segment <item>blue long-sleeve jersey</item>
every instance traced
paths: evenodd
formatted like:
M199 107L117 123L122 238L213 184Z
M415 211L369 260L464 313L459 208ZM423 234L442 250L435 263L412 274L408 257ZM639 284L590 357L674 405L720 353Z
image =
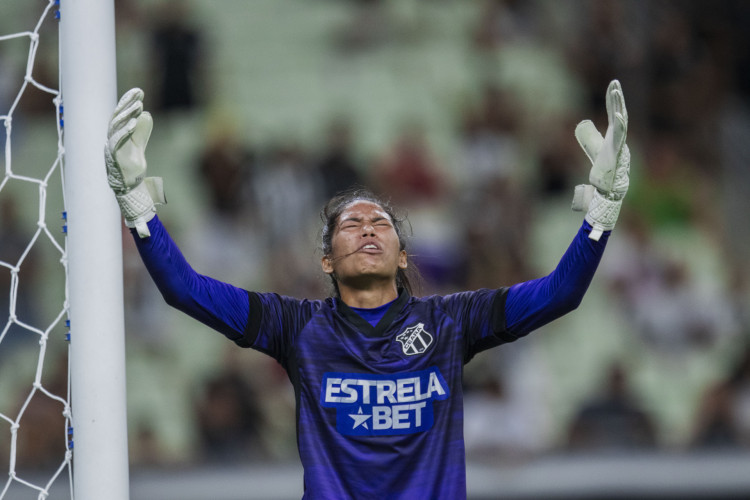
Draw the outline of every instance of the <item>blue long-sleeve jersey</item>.
M286 369L296 395L298 448L304 471L304 498L313 499L460 499L466 496L462 385L463 365L480 351L515 340L577 307L590 283L605 248L608 233L597 242L589 239L590 226L585 222L553 272L546 277L497 289L485 289L442 296L412 297L404 289L374 326L338 299L302 300L270 293L250 292L194 272L157 217L149 222L151 238L134 238L147 268L167 302L218 331L241 346L259 350L275 358Z

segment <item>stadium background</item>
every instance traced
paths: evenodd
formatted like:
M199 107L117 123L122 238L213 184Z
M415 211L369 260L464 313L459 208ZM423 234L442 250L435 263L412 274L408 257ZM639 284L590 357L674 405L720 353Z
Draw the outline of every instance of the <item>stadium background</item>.
M619 224L592 285L579 310L520 341L482 355L467 366L466 439L474 496L492 498L476 483L508 485L503 495L553 496L553 491L524 480L541 477L577 495L640 491L637 486L679 496L711 491L711 473L728 478L723 485L748 493L738 463L747 465L750 442L750 322L747 257L750 174L748 39L743 30L750 20L750 9L743 1L680 1L247 0L187 1L117 0L118 93L140 85L156 124L148 150L150 175L164 176L169 202L159 213L196 270L246 288L313 297L327 294L317 251L318 208L338 183L353 179L386 193L407 211L413 227L412 254L424 274L423 294L510 284L550 272L582 221L569 208L573 185L587 181L588 162L572 136L576 122L591 117L604 130L604 90L612 77L621 80L630 116L629 143L633 154L631 186ZM276 480L278 495L301 490L294 436L293 393L281 369L268 357L240 348L164 305L124 234L129 425L134 497L149 498L146 486L170 476L175 482L152 498L166 498L190 477L244 490L253 481ZM32 94L23 101L19 151L40 151L54 142ZM51 430L42 418L24 424L38 437L34 449L20 452L21 466L42 471L59 461L59 439L43 437ZM1 358L3 401L13 401L14 381L27 378L35 346L19 343ZM708 476L698 489L669 490L643 472L661 470L689 481ZM30 298L50 294L42 254ZM1 90L9 88L13 60L4 62ZM55 74L56 57L48 53L39 70ZM27 297L30 314L46 314ZM3 224L9 228L10 207L3 207Z

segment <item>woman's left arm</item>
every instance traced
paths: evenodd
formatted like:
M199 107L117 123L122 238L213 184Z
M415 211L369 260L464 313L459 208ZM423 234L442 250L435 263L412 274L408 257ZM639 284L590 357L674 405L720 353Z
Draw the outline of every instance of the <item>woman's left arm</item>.
M516 337L521 337L542 326L577 308L586 292L602 257L610 231L604 232L597 242L589 237L593 227L585 221L554 271L545 277L517 284L510 287L505 304L505 320L507 331Z

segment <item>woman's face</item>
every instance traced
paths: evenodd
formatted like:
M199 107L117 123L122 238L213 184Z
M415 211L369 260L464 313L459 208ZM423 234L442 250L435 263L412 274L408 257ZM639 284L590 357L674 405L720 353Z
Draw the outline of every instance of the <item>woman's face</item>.
M390 217L381 206L371 201L359 200L351 203L343 209L335 225L331 243L331 253L323 257L322 262L323 271L329 274L333 273L336 279L342 284L356 288L366 287L374 280L378 281L395 280L398 269L407 268L407 255L405 250L401 250L398 236Z

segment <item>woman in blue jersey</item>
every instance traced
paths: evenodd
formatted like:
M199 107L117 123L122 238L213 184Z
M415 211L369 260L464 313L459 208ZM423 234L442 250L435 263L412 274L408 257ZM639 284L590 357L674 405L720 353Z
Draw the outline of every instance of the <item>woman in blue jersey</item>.
M242 289L198 273L188 264L156 215L155 204L165 202L160 178L146 178L145 148L152 128L151 116L142 109L143 92L135 88L122 97L111 120L105 154L108 178L144 262L166 302L220 332L240 346L252 348L272 356L284 367L294 388L296 400L298 449L304 472L304 499L458 499L466 497L462 388L463 366L478 352L516 339L576 308L589 285L614 226L628 185L629 153L625 143L627 115L619 82L613 81L606 92L609 125L604 137L586 120L574 132L592 163L589 185L576 187L573 207L586 213L584 222L554 271L543 278L500 288L468 291L442 296L415 297L411 293L402 223L389 205L367 191L352 191L333 198L324 209L322 270L330 276L336 292L326 300L308 300Z

